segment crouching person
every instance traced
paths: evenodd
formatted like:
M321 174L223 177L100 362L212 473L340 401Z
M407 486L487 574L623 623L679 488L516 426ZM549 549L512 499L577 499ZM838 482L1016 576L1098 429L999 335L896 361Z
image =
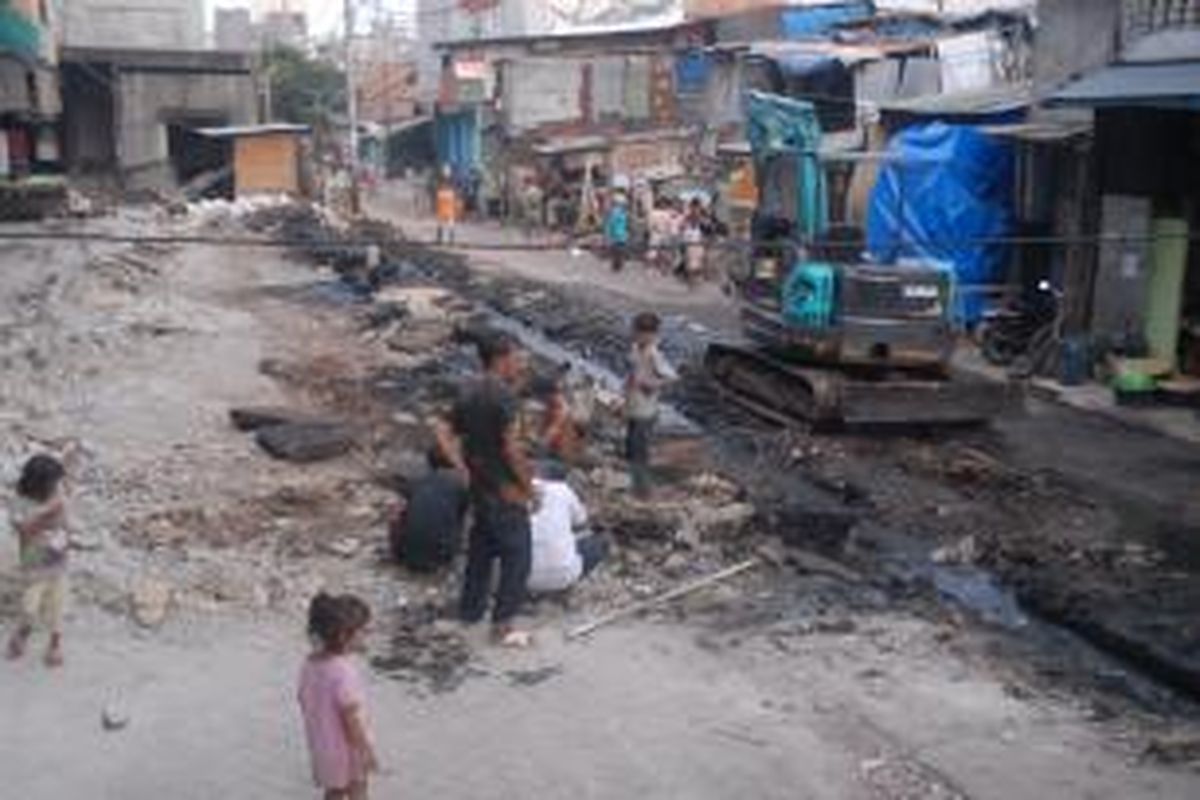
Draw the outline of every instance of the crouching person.
M586 508L574 490L569 486L561 469L556 464L543 469L543 477L534 480L536 510L532 516L532 564L528 585L531 594L555 594L568 590L606 559L609 551L608 542L598 535L589 535L586 530L588 520Z
M403 509L392 521L389 534L392 553L397 562L417 573L433 573L449 566L460 550L466 514L469 506L469 491L462 474L435 448L428 454L429 472L411 483L406 493L406 503Z

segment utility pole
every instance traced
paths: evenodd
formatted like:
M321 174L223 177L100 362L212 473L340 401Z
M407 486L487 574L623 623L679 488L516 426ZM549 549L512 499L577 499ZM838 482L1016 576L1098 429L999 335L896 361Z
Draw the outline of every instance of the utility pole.
M351 205L356 214L359 208L358 187L359 144L357 83L355 72L353 45L355 30L355 0L344 0L344 24L345 70L347 90L347 105L350 129L349 136L349 156L348 163L351 185Z

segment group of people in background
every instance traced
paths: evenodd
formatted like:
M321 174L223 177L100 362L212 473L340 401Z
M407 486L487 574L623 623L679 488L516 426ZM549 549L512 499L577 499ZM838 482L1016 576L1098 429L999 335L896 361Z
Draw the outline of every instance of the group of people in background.
M636 205L623 189L592 193L592 209L572 207L562 186L550 195L536 178L526 177L516 195L511 215L516 217L527 238L531 238L548 220L549 204L554 204L549 219L558 224L576 228L580 222L600 221L606 254L614 272L621 272L632 257L640 257L649 268L661 274L675 276L694 286L706 277L708 245L724 230L709 204L699 197L655 196L653 191L642 192L646 196ZM461 183L449 168L444 168L430 189L437 223L437 243L454 244L458 221L471 210ZM581 197L576 206L584 205Z
M631 211L628 200L623 193L617 193L607 214L604 233L613 271L621 272L632 252L638 251L649 268L665 275L675 275L695 287L704 277L707 270L707 254L709 243L721 228L707 205L698 196L686 201L672 197L657 198L644 216L644 249L633 246Z

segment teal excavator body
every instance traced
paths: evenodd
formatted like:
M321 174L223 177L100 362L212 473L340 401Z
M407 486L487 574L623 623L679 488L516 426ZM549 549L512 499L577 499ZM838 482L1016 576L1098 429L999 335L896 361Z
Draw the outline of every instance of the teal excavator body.
M742 326L751 346L713 345L707 358L711 373L736 396L781 419L805 418L819 422L876 423L931 423L976 421L990 416L997 410L984 391L947 379L957 333L954 321L955 287L952 271L938 264L875 264L862 258L862 232L830 223L829 165L821 152L822 134L813 105L804 101L756 92L748 97L748 131L759 194L747 256L735 278Z

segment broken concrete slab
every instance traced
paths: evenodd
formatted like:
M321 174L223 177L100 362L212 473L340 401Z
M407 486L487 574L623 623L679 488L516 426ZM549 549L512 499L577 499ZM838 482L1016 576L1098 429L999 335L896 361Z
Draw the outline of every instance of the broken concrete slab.
M1152 739L1145 749L1142 755L1142 760L1171 765L1200 763L1200 736L1183 734L1173 734Z
M757 517L757 509L752 504L735 502L716 507L708 506L699 506L689 514L690 524L695 527L702 540L738 535Z
M74 531L70 534L69 541L69 547L73 550L83 552L92 552L97 551L103 548L106 538L104 534L100 532L90 531Z
M862 584L865 579L862 574L843 565L838 562L813 552L793 547L786 554L787 561L794 565L799 571L812 574L828 576L852 584Z
M263 428L286 424L305 424L319 421L315 414L281 407L265 406L237 407L230 410L230 420L239 431L248 432L253 432Z
M165 621L173 596L173 592L170 586L159 580L148 578L139 578L134 582L131 593L131 609L134 620L145 628L157 628Z
M131 717L127 709L118 702L111 702L102 709L101 718L101 723L102 729L108 732L115 732L125 729L130 723Z
M295 463L311 463L336 458L350 451L354 445L354 434L350 427L340 423L320 422L278 424L257 430L256 440L261 448L274 458Z
M362 548L362 543L359 539L352 537L343 537L335 540L323 542L320 549L330 554L346 559L352 558L359 553Z

